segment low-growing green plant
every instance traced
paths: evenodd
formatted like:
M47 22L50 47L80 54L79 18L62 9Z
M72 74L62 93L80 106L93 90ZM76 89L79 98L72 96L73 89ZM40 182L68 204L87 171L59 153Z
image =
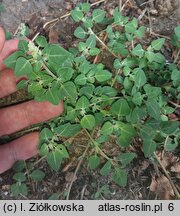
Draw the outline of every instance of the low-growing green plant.
M89 140L88 145L92 150L87 159L88 166L92 169L100 168L101 175L105 176L111 173L113 181L120 186L127 186L127 174L126 167L137 155L129 149L134 138L138 137L145 157L153 159L155 150L162 147L169 151L173 150L178 146L180 134L179 121L169 119L169 114L174 113L175 109L170 102L180 98L180 71L177 65L173 63L167 63L165 58L161 51L165 42L164 38L155 39L147 46L141 43L146 31L145 26L139 26L137 18L130 18L125 16L116 8L111 18L106 17L106 11L99 9L90 10L90 3L78 4L71 12L72 19L80 25L74 30L74 35L79 41L77 47L67 49L55 44L49 44L44 36L39 36L33 41L20 40L17 51L5 60L5 64L14 70L15 76L27 76L28 80L23 80L18 83L18 89L27 87L30 95L37 101L48 101L55 105L59 104L60 100L64 101L65 110L63 115L50 122L40 133L39 154L46 157L48 163L55 171L59 170L63 160L69 158L68 148L68 140L82 131L86 134ZM14 194L22 193L26 195L25 182L26 178L21 169L13 178L18 182L11 186ZM116 157L111 157L103 151L104 142L109 142L111 137L123 151ZM103 57L104 53L108 54L107 61L112 62L110 67L103 63L93 63L93 58L99 55ZM179 47L180 30L178 26L172 38L173 45ZM41 171L36 170L29 174L33 180L41 180L44 176ZM105 163L101 166L101 158L105 158ZM62 144L61 137L67 138ZM105 42L102 35L106 35Z

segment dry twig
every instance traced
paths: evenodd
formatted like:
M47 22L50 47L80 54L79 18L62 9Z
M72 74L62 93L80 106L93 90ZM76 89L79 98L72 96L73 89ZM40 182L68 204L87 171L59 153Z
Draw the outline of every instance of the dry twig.
M180 199L180 194L177 189L172 180L171 179L171 178L164 166L161 161L158 157L156 153L154 152L155 157L163 170L170 183L177 198Z

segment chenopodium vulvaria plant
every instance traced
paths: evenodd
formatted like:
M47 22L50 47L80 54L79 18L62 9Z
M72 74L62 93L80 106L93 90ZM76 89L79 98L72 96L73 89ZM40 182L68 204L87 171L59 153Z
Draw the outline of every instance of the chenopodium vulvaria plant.
M178 121L172 121L169 117L175 110L168 101L180 99L180 72L177 66L173 63L167 64L164 56L160 51L165 41L164 37L152 41L148 46L140 44L140 39L144 36L146 29L142 26L138 27L138 19L123 16L121 12L116 8L111 18L107 18L105 10L97 9L91 11L90 4L84 3L77 6L71 13L72 19L79 24L74 33L75 37L79 39L78 46L67 50L60 46L55 44L48 44L44 36L39 36L33 41L28 42L20 39L17 51L5 60L5 64L14 70L16 76L27 76L28 80L22 80L18 85L19 88L27 87L29 93L37 101L48 101L55 105L59 104L60 100L64 101L65 110L62 116L49 123L47 127L42 129L40 136L39 155L46 155L48 164L55 170L58 171L63 160L69 157L67 148L68 144L68 140L63 143L59 141L63 138L74 137L78 133L84 131L89 140L88 144L92 150L87 160L90 168L94 169L100 166L100 174L104 176L111 173L113 181L121 186L127 185L127 173L125 168L134 158L136 154L130 150L130 146L134 138L138 137L142 147L145 157L153 158L153 154L157 147L162 147L166 150L174 150L178 145L178 141L180 133ZM112 158L102 150L104 143L109 141L112 137L122 149L127 148L126 153L120 153L120 155ZM112 62L111 68L101 63L93 64L91 60L98 55L103 56L104 52L108 53L108 61ZM180 33L178 26L175 30L176 43L179 43ZM100 160L101 156L105 159L105 163L100 165ZM41 173L35 173L35 180L38 175L41 176ZM22 178L14 178L19 182ZM105 33L105 42L102 37Z

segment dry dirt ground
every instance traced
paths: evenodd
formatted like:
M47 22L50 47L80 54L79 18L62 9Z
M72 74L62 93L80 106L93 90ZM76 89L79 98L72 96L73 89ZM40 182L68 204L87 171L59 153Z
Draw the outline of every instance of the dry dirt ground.
M166 198L164 188L160 188L152 192L153 183L158 167L151 161L144 158L142 152L138 152L138 157L134 161L127 169L129 172L128 184L125 188L121 188L111 182L111 176L105 177L100 176L98 171L91 171L83 162L75 177L76 179L73 184L70 193L70 199L158 199ZM73 35L74 27L68 17L57 24L52 28L43 30L42 25L48 21L68 13L77 4L78 0L73 1L55 0L1 0L4 10L0 15L0 25L4 27L8 31L15 36L21 23L27 24L30 29L30 39L39 31L48 38L52 42L59 43L66 48L74 42ZM65 199L74 173L78 164L77 158L81 153L78 152L78 146L86 144L86 138L82 135L75 140L73 144L74 148L74 152L71 159L64 164L60 172L53 172L43 159L38 165L39 168L46 172L46 176L42 182L38 183L28 182L29 192L27 197L19 196L16 198L13 197L10 191L10 186L13 182L12 177L14 173L11 169L0 176L0 199L47 199L54 193L59 193L58 199ZM123 5L126 2L123 12L125 15L138 17L142 15L141 23L151 27L154 37L161 35L168 37L175 26L179 25L178 21L180 17L180 8L179 6L180 0L157 0L153 1L139 0L130 0L128 1L122 1ZM26 92L20 92L0 100L0 107L21 102L28 99ZM104 8L110 13L116 5L118 7L119 0L108 0L96 6ZM159 179L159 183L168 186L167 179L164 179L162 173L162 179ZM37 161L39 158L32 158L29 163ZM104 149L108 151L109 143ZM7 140L0 139L1 143ZM98 1L88 1L91 3ZM171 157L167 153L167 158ZM159 172L163 173L161 168ZM113 156L113 148L111 152ZM167 198L170 198L169 193Z

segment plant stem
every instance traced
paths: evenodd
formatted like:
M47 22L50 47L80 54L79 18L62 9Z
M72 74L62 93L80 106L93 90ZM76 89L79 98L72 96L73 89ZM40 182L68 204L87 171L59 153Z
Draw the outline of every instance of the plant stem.
M171 101L168 101L169 103L178 108L180 108L180 105Z
M158 157L156 153L154 151L154 154L158 162L163 170L171 185L177 198L180 199L180 194L174 184L173 181L172 181L170 176L164 166L161 161Z
M72 179L69 186L67 193L66 200L69 200L69 197L72 186L75 179L75 175L76 176L78 171L80 167L87 152L89 147L89 144L88 144L84 152L83 151L83 155L82 155L80 160L76 168Z
M89 32L95 36L98 41L102 44L104 48L110 52L114 57L119 58L115 53L113 53L109 47L96 35L91 28L88 28Z
M122 0L119 0L119 9L121 12L122 8Z
M114 160L110 158L99 148L99 147L97 142L93 139L90 133L85 129L84 130L90 139L93 144L94 144L96 149L102 156L113 163L112 161Z
M55 76L54 73L53 74L42 60L42 65L46 71L47 71L49 75L53 77L53 78L57 80L58 77Z
M121 10L122 11L126 5L129 1L130 0L126 0L126 2L122 5Z
M179 49L173 63L176 63L177 59L178 60L180 53L180 49Z

